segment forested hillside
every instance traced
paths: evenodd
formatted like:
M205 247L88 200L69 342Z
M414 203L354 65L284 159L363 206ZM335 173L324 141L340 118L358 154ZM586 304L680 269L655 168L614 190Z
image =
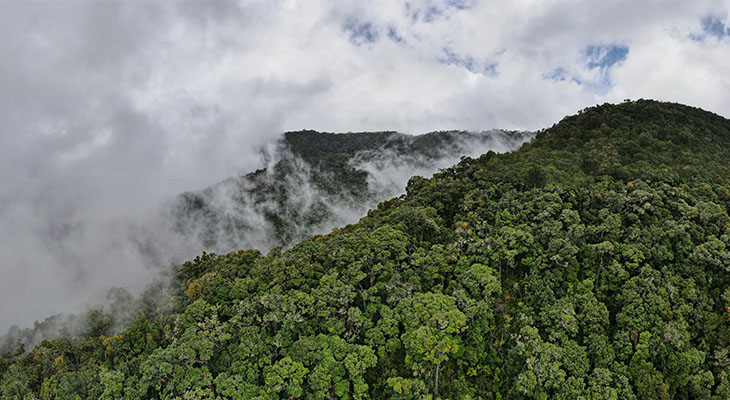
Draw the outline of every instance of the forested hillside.
M226 252L245 246L268 249L277 245L288 247L314 234L329 231L332 227L354 222L381 201L401 194L409 177L415 174L432 174L442 167L449 167L465 155L478 155L489 150L502 152L518 148L520 144L532 138L534 134L530 132L492 130L481 132L455 131L441 131L415 136L394 132L331 133L311 131L286 132L274 147L265 148L261 155L267 161L265 167L254 172L231 178L200 191L183 193L168 205L167 214L174 222L175 228L180 234L197 236L205 248Z
M184 261L186 256L174 252L184 250L189 258L203 251L224 253L243 248L255 248L265 252L276 246L287 248L312 235L331 232L332 228L355 222L381 201L404 193L408 179L414 175L430 176L441 168L450 166L466 155L478 155L490 150L504 152L516 149L534 136L534 132L492 130L479 132L459 131L440 131L414 136L393 132L330 133L311 131L288 132L258 150L264 167L244 175L232 177L200 191L182 193L161 206L159 218L146 221L141 229L132 229L127 234L147 267L163 274L152 283L144 304L138 304L129 288L112 287L117 283L110 278L105 300L100 292L95 299L82 299L93 303L85 308L99 311L51 315L29 327L10 326L6 334L0 336L0 352L23 346L29 349L45 340L59 337L82 338L95 318L103 316L111 321L106 331L114 334L127 326L137 310L159 302L167 293L170 260ZM4 321L0 320L0 327L18 321ZM79 311L70 307L64 311ZM133 270L138 263L128 266Z
M110 336L111 318L92 314L84 340L58 339L0 356L0 398L7 399L493 399L729 399L730 385L727 374L730 357L730 121L715 114L682 105L642 100L589 108L539 132L535 140L514 152L469 158L428 178L412 177L405 195L381 203L360 221L329 233L308 238L286 251L243 250L223 255L204 254L174 269L168 296L160 300L150 289L128 328Z

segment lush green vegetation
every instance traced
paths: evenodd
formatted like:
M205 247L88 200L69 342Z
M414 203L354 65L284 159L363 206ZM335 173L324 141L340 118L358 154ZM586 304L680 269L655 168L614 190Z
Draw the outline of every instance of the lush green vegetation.
M265 256L254 249L217 256L208 253L175 268L171 297L140 309L137 319L118 335L106 336L110 320L94 314L84 340L57 339L25 352L7 353L0 357L0 398L89 399L363 399L729 399L730 391L727 369L730 364L730 187L730 121L696 108L644 100L589 108L541 132L533 142L512 153L468 159L427 179L414 176L403 197L383 202L357 224L305 240L286 252L275 249Z

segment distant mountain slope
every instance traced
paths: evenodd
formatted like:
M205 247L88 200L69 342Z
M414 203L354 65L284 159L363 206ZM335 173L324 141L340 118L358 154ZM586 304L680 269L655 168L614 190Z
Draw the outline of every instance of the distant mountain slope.
M201 191L184 193L169 205L168 213L176 223L176 229L184 234L197 235L208 250L227 251L241 247L269 248L277 245L288 246L315 233L322 233L333 227L354 222L380 201L402 193L409 176L420 174L429 175L458 161L461 156L477 155L490 150L501 152L514 149L533 136L527 132L510 132L494 130L485 132L443 131L414 136L391 132L327 133L312 131L287 132L275 147L266 149L263 156L269 163L264 169L229 179Z

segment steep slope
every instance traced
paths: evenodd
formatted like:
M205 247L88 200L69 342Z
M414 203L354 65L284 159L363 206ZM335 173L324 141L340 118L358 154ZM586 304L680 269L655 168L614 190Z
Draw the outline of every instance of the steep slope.
M105 338L103 323L88 340L46 342L28 354L7 354L0 359L0 392L3 398L22 398L29 395L93 398L205 398L250 399L304 398L447 399L730 399L726 368L730 365L730 220L727 213L730 202L730 120L687 106L643 100L590 108L545 130L518 151L501 155L491 152L439 172L431 178L412 177L406 195L382 203L359 222L323 236L312 237L283 252L238 251L221 256L205 254L177 268L173 281L178 292L157 310L150 309L121 335Z
M452 165L465 155L477 155L490 150L502 152L511 150L533 137L533 133L492 130L484 132L444 131L415 136L391 132L366 132L337 134L312 131L287 132L275 147L265 149L262 156L267 162L267 167L245 175L231 178L201 191L185 193L179 196L169 205L168 214L175 221L177 231L187 235L196 235L208 250L228 251L242 247L270 248L276 245L287 247L313 234L327 232L333 227L354 222L380 201L401 194L409 177L415 174L432 174L440 168Z

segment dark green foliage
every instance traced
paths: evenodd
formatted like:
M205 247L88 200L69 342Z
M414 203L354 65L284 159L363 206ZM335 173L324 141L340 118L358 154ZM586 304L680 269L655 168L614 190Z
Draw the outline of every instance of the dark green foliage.
M413 177L405 196L381 203L357 224L305 240L286 252L241 251L219 256L208 253L175 268L173 307L154 316L139 319L118 336L89 336L82 340L48 340L30 352L0 353L0 398L80 398L341 399L727 399L730 391L727 369L730 364L730 189L730 120L681 105L643 101L590 108L544 131L517 152L467 159L429 179ZM104 334L105 322L95 316L92 335Z

